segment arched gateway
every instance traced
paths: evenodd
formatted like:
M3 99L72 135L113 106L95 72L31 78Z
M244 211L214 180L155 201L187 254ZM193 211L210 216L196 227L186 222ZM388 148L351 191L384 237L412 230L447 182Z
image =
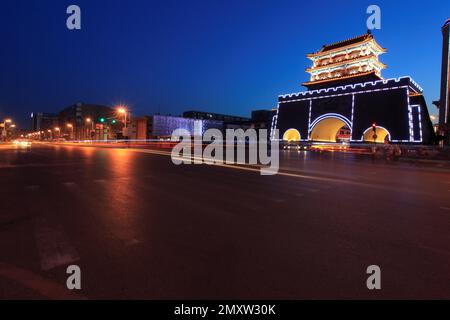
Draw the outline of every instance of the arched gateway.
M273 120L273 129L278 129L282 133L294 128L304 140L314 141L337 142L336 133L344 127L349 134L348 141L352 143L374 142L381 143L388 140L394 143L404 143L427 144L435 141L435 135L421 87L409 77L384 80L380 73L386 66L377 58L386 51L375 40L370 32L361 36L324 46L318 52L306 55L312 62L312 66L306 70L310 75L310 80L303 84L308 90L303 92L279 96L277 113ZM375 142L371 132L366 128L372 128L372 123L377 123Z

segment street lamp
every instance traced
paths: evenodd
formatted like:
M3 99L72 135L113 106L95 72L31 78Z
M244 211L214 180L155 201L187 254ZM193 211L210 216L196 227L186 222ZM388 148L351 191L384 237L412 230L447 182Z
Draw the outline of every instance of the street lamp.
M2 133L2 139L7 140L7 124L11 124L12 123L12 119L5 119L2 125L3 128Z
M87 132L87 138L89 139L91 138L91 134L93 130L94 132L94 121L93 123L92 118L88 117L85 120L86 124L91 124L91 126L90 131L88 127Z
M124 137L128 136L127 123L128 110L123 106L118 106L117 112L121 115L125 116L124 117L124 122L123 135Z
M70 139L73 139L73 125L69 123L67 124L67 128L71 129L71 132Z
M54 130L56 134L57 131L58 135L58 138L60 138L60 128L59 127L55 127Z

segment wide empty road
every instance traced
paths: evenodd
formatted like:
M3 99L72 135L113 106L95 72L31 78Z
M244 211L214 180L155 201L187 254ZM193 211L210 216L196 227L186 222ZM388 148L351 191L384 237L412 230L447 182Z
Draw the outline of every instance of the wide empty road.
M387 163L347 154L321 154L281 152L281 175L263 177L256 171L205 165L173 166L170 157L145 151L84 147L33 145L31 149L0 148L0 298L118 298L181 299L212 298L222 299L259 298L280 299L327 298L450 298L450 169L443 164L421 165L401 162ZM70 292L66 289L66 267L73 264L80 266L82 274L82 291ZM382 290L370 292L366 286L366 268L371 265L380 265Z

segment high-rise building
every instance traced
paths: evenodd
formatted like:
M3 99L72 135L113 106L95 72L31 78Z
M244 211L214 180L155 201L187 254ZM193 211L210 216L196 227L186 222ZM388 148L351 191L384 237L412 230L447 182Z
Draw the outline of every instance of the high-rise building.
M445 136L445 144L450 144L450 19L448 19L442 28L443 40L442 63L441 82L441 86L439 106L439 125L441 134Z

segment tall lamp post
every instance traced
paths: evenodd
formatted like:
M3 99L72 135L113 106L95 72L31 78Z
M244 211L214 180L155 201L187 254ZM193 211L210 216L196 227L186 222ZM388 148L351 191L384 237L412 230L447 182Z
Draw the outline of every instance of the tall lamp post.
M5 119L3 123L2 138L2 139L6 140L7 136L7 124L11 124L12 122L12 120L10 119Z
M122 133L122 134L124 137L128 137L128 129L127 125L128 117L128 110L123 106L119 106L117 110L117 111L121 116L122 114L124 118L123 123L124 121L124 127Z
M59 139L60 137L60 128L59 127L55 127L54 129L55 133L55 137L57 132L59 134L57 135Z
M74 129L72 124L68 123L70 124L67 124L67 129L68 127L71 131L71 133L69 139L69 140L72 139L73 141L73 130L74 132L73 128Z
M94 130L94 123L90 117L89 117L85 119L85 121L88 126L87 132L88 134L87 133L87 138L90 140L91 139L91 135ZM90 129L89 126L89 125L91 125Z

